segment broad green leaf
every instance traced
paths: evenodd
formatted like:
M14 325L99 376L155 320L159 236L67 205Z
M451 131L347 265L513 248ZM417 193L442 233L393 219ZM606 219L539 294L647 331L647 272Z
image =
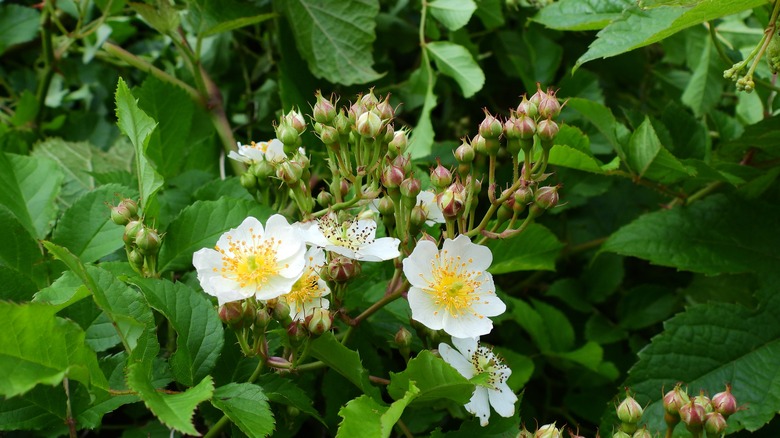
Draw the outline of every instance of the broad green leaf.
M209 36L218 34L224 32L233 30L252 25L261 23L265 21L276 17L278 15L270 12L265 14L262 14L238 18L222 22L206 30L203 34L203 36Z
M183 210L175 220L168 226L159 255L158 268L160 272L183 270L191 267L193 252L205 247L213 247L221 234L239 225L247 216L252 216L263 222L273 213L269 208L258 205L256 202L223 198L216 201L198 201Z
M532 94L538 83L549 83L553 80L560 65L563 53L562 47L556 42L547 37L538 27L530 27L521 33L507 30L498 32L493 42L494 52L501 68L507 75L520 78L526 90Z
M35 239L6 206L0 204L0 225L3 231L3 240L0 246L0 266L7 268L10 271L5 273L9 278L18 276L25 280L32 281L36 280L36 266L42 261L42 254Z
M138 2L131 2L130 5L132 9L142 16L145 21L152 27L163 35L169 35L179 26L180 20L179 12L169 2L163 1L158 1L153 4L155 5Z
M601 162L592 156L578 149L573 148L565 144L555 144L549 153L548 162L551 165L561 166L598 174L604 174L605 171Z
M388 438L393 430L393 426L400 418L404 410L419 394L420 390L411 382L407 382L408 388L403 397L397 400L389 406L384 405L365 395L352 400L339 410L339 415L343 418L336 436L346 438L358 436L369 438Z
M617 121L611 110L602 104L581 98L572 98L567 101L567 106L576 110L581 113L583 117L589 121L606 137L608 141L622 161L626 159L624 147L627 142L631 132L622 124Z
M168 394L158 391L150 380L151 370L151 364L139 362L128 365L127 378L127 384L132 390L136 391L146 405L163 424L184 434L193 435L199 435L192 422L192 418L195 410L200 403L211 398L214 391L214 384L211 376L207 376L196 386L189 388L183 392L174 394Z
M317 411L313 407L313 402L310 395L289 379L281 377L277 374L264 374L259 377L256 383L262 387L265 394L271 402L277 403L293 407L304 413L308 414L324 425L327 425Z
M66 411L67 401L64 392L48 386L37 386L24 394L13 397L0 399L0 430L8 431L37 430L50 432L54 435L67 435L67 428L65 424L67 416Z
M575 68L591 60L615 56L657 42L691 26L721 17L764 5L767 0L701 0L691 7L661 6L652 9L644 10L637 6L628 7L620 18L613 21L597 34L597 38L590 46L587 52L578 59Z
M321 361L340 374L360 389L367 395L378 400L380 398L378 389L370 384L368 371L363 366L358 353L349 349L339 342L331 332L326 333L310 342L310 351L311 355Z
M274 432L275 420L268 403L268 399L260 386L248 383L230 383L215 390L211 403L220 410L243 432L251 438L269 436Z
M0 191L0 205L4 205L14 215L31 236L37 236L37 231L35 228L33 220L28 210L24 196L18 182L11 159L12 155L6 153L0 152L0 186L4 189Z
M423 107L417 124L413 131L409 141L410 145L412 160L430 155L435 137L431 119L431 113L437 104L437 97L433 92L433 87L435 84L435 78L431 78L434 83L429 84L426 91ZM419 74L424 74L421 69Z
M15 155L8 155L20 190L36 231L36 237L40 239L45 238L51 230L57 215L57 207L54 201L59 193L64 175L55 162L46 158Z
M209 374L221 353L224 342L223 328L216 311L210 301L202 294L196 292L182 283L175 283L165 280L144 279L133 282L141 289L150 306L165 316L178 335L176 341L177 348L169 360L175 379L184 385L191 386Z
M560 251L564 246L551 231L539 224L532 224L521 233L509 239L500 239L488 240L487 245L493 253L493 262L489 270L493 275L526 270L555 270L555 262Z
M739 405L749 407L729 417L729 430L745 429L755 431L773 418L780 409L780 381L777 367L770 365L780 362L780 327L777 323L777 315L780 311L780 296L777 276L770 276L765 279L763 288L757 293L761 303L755 309L736 304L712 302L691 307L666 322L662 333L652 339L651 344L639 352L639 360L629 372L629 376L624 385L636 392L638 401L646 406L644 418L651 430L665 430L660 387L670 389L679 381L684 382L691 393L696 394L700 389L711 395L724 390L724 384L730 382ZM684 436L684 428L678 427L674 436Z
M540 316L543 323L546 327L549 337L551 350L555 352L566 352L573 348L575 339L574 329L571 323L564 313L553 306L542 301L531 299L533 306Z
M450 30L453 31L461 28L467 24L477 8L476 3L472 0L436 0L427 4L431 14L441 23Z
M601 29L620 17L624 9L636 3L630 0L561 0L549 4L542 9L534 16L533 20L549 28L563 30L577 31Z
M579 348L573 351L549 353L550 356L561 358L581 365L593 371L598 372L603 360L603 348L596 342L589 341Z
M379 0L318 0L290 0L279 3L293 30L297 47L302 57L308 62L309 68L316 77L325 79L331 82L346 85L367 83L382 77L373 69L372 44L376 37L375 33L376 17L379 12Z
M722 62L713 46L711 38L703 38L704 42L700 58L691 78L680 100L693 110L694 114L699 117L707 113L719 102L723 89L724 84L722 71L723 67Z
M780 209L771 205L715 195L687 206L645 214L617 231L602 245L602 250L645 259L655 264L711 275L726 273L759 272L774 272L780 262L777 249L780 245L780 236L776 233L756 233L755 230L770 230L776 227L775 218L780 217Z
M762 150L773 156L780 156L780 116L775 116L764 119L756 124L747 126L740 137L727 143L720 148L725 153L741 157L749 148L757 148Z
M7 397L23 394L38 384L58 385L64 378L74 379L88 386L94 385L100 388L108 389L108 384L98 365L96 354L84 344L84 332L74 323L55 316L55 308L39 304L31 304L19 305L7 302L0 302L0 318L6 323L6 328L0 332L0 393Z
M52 242L65 247L84 262L94 262L124 246L123 237L125 227L115 224L110 217L110 209L106 206L118 202L117 194L128 197L135 197L135 190L115 184L107 184L87 193L74 202L72 206L63 214L52 234Z
M629 166L638 176L666 183L672 183L688 176L692 173L676 159L661 143L648 117L645 117L644 121L631 136L628 144L626 161Z
M469 401L474 391L474 385L465 378L454 368L440 358L435 356L429 350L422 350L417 356L409 361L405 370L399 373L390 373L390 384L387 389L390 395L397 400L403 398L411 383L419 389L419 393L413 403L417 404L424 404L437 402L443 399L450 400L457 404L464 404Z
M33 40L37 36L40 22L40 12L33 8L15 4L4 4L0 6L0 55L13 45L27 42Z
M137 173L142 212L145 212L146 208L163 184L163 180L161 176L153 166L147 157L146 152L152 133L156 127L156 122L138 107L138 102L132 94L123 79L121 77L118 82L115 96L118 125L121 131L128 136L135 149L135 168Z
M469 51L463 46L453 43L445 41L437 41L426 44L424 47L433 59L439 71L444 74L451 77L457 82L460 87L464 97L470 97L483 88L485 80L485 76L479 65L474 59Z
M492 30L504 25L506 20L505 20L502 8L503 3L502 0L480 0L477 5L477 9L475 13L487 30Z
M508 296L501 297L506 303L508 308L508 312L504 314L506 318L516 322L528 333L534 343L542 353L551 351L551 345L550 334L539 312L526 302L522 300Z

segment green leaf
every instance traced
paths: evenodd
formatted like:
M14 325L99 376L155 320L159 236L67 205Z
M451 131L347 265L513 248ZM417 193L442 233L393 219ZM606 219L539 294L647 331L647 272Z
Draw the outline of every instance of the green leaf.
M560 251L564 246L551 231L539 224L531 224L528 228L518 235L510 239L489 240L486 245L491 249L494 259L489 270L493 275L526 270L555 270L555 262Z
M520 78L526 90L534 90L537 83L549 83L553 80L561 62L563 50L559 44L546 36L542 29L535 27L530 27L521 33L506 30L498 32L493 44L494 52L501 68L508 76Z
M96 354L84 344L84 332L73 322L55 317L55 307L38 304L19 305L0 301L0 318L8 325L0 333L0 394L9 397L25 393L38 384L58 385L66 377L81 382L87 386L94 385L107 390L108 384L98 365Z
M274 432L275 421L266 396L259 386L248 383L231 383L224 386L217 388L211 401L214 406L219 409L248 436L253 438L268 436Z
M304 413L308 414L324 425L327 425L318 412L314 409L312 400L308 394L291 380L286 378L281 377L277 374L267 374L259 376L257 384L261 386L265 394L271 402L277 403L293 407Z
M529 304L523 300L504 295L502 298L506 303L508 308L505 318L510 319L520 325L529 335L534 343L540 351L545 352L551 351L551 344L550 335L539 312Z
M196 386L190 388L183 392L174 394L168 394L158 391L154 386L149 378L151 374L151 365L146 363L133 363L127 367L127 383L130 388L137 392L146 405L163 424L184 434L193 435L199 435L192 422L192 418L195 410L200 403L211 398L214 391L214 384L211 376L207 376Z
M687 206L645 214L617 231L604 244L601 250L645 259L655 264L711 275L726 273L759 272L773 272L780 262L777 250L780 245L780 236L776 233L756 233L755 230L770 230L776 227L775 218L780 217L780 209L772 205L716 195Z
M624 146L627 142L631 132L622 124L617 121L610 109L600 103L581 98L572 98L567 101L567 106L574 109L579 112L599 130L606 138L622 161L626 159L624 150Z
M390 384L387 389L389 394L395 399L401 399L412 383L420 390L413 404L425 404L432 403L446 399L462 405L469 401L474 391L474 385L451 366L441 358L434 356L429 350L422 350L417 356L409 361L405 370L399 373L390 373Z
M18 219L6 206L0 204L0 227L3 231L3 241L0 247L0 266L7 267L10 272L5 273L9 276L19 276L27 280L32 281L37 277L36 267L41 262L42 256L41 252L35 239L31 236Z
M748 125L740 137L725 144L720 149L725 153L741 157L749 148L757 148L762 150L773 156L780 156L780 116L775 116L764 119L756 124Z
M480 67L466 48L460 45L445 41L437 41L424 45L425 49L433 59L439 71L444 74L451 77L457 82L460 87L464 97L470 97L483 88L485 80L485 75Z
M691 307L666 322L662 333L652 339L651 344L639 352L639 360L629 372L629 376L624 385L637 393L639 402L646 405L644 419L652 430L665 430L660 387L672 388L677 381L685 382L691 393L697 393L701 389L710 394L723 391L725 382L730 382L739 405L746 405L750 408L741 410L729 417L729 430L747 429L753 432L773 418L780 409L780 384L777 367L767 365L780 362L780 326L776 323L780 305L780 296L777 276L768 276L758 294L761 304L755 309L731 303L709 303ZM675 436L682 435L680 426Z
M688 176L692 173L662 145L648 116L642 123L631 136L629 142L627 150L627 164L638 176L666 183L673 183Z
M0 205L7 207L10 212L16 216L18 220L31 236L37 236L37 232L27 207L26 202L19 184L19 180L16 176L10 154L0 152L0 184L3 188L0 192Z
M627 8L621 17L613 21L597 34L597 38L589 47L588 51L580 57L575 65L575 69L587 62L599 58L605 58L618 55L662 40L686 28L714 19L746 10L761 6L767 2L764 0L701 0L691 7L660 6L652 9L644 10L637 6Z
M25 394L0 400L0 430L10 431L31 430L42 430L48 432L60 428L61 433L51 433L55 435L67 434L65 423L67 418L66 411L67 400L64 395L64 391L49 387L37 386Z
M339 342L331 332L326 333L310 342L310 351L312 356L323 362L328 366L354 384L366 394L378 400L380 399L379 390L370 383L368 378L369 374L362 364L358 353L349 349Z
M121 77L118 82L115 98L116 102L116 113L118 126L123 133L128 136L135 149L135 158L136 170L138 177L139 191L141 198L141 209L145 212L146 207L150 204L157 191L163 186L163 180L146 156L146 150L150 140L152 132L156 127L156 122L138 107L138 103Z
M125 227L115 224L110 218L110 209L106 206L117 201L117 193L130 197L136 196L135 190L116 184L107 184L86 194L74 202L72 206L62 215L52 235L52 242L67 248L84 262L94 262L124 246L123 237Z
M372 69L372 44L376 37L375 33L376 19L379 9L379 0L318 0L289 0L277 3L286 16L293 30L297 47L301 55L308 63L310 70L316 77L325 79L331 82L346 85L367 83L383 76Z
M578 364L595 372L599 372L603 359L603 348L596 342L589 341L581 347L575 350L566 352L560 352L550 353L550 356L561 358Z
M425 98L418 122L412 133L411 137L409 141L412 159L424 157L430 154L432 150L435 134L431 120L431 113L437 104L437 97L433 92L433 87L435 84L435 78L433 78L434 83L429 85L426 91ZM422 74L422 70L417 70Z
M278 15L270 12L265 14L260 14L246 17L242 17L222 22L206 30L203 34L204 37L215 35L220 33L234 30L251 25L258 24L270 19L274 18Z
M156 30L164 35L169 34L175 30L179 26L180 20L179 12L169 2L163 1L157 1L154 5L137 2L131 2L130 5L132 9L142 16L144 20Z
M238 200L223 198L216 201L198 201L184 209L168 227L160 252L158 263L158 271L163 272L187 269L191 267L193 252L205 247L213 247L221 234L230 229L238 226L247 216L254 216L263 223L274 212L267 207L261 206L253 201Z
M31 41L36 37L39 29L40 17L40 12L33 8L14 4L4 4L0 6L0 55L2 55L10 46Z
M472 0L436 0L427 4L431 15L450 30L454 31L461 28L467 24L477 8L476 3Z
M624 9L634 4L632 0L560 0L560 1L548 4L531 19L549 28L561 30L579 31L588 30L599 30L620 17Z
M190 387L205 377L213 368L222 350L224 342L223 328L216 311L210 301L202 294L196 292L182 283L173 283L167 280L141 279L133 281L141 290L152 308L160 312L168 320L178 335L176 339L177 348L169 360L175 380Z
M400 418L406 406L419 395L419 390L413 383L408 382L409 386L403 397L394 402L388 407L365 395L352 400L339 410L339 415L343 418L336 436L348 438L358 436L370 438L386 438L390 436L393 426Z
M36 231L36 237L42 239L47 235L53 226L57 215L57 207L54 201L59 193L64 175L56 163L46 158L15 155L8 156L12 165L17 182L26 205L28 213L32 219L33 225Z
M487 30L492 30L504 25L506 20L505 20L502 8L502 0L480 0L477 5L477 9L475 13Z
M560 166L603 175L605 171L601 162L592 156L578 149L576 149L564 144L555 144L549 153L548 163L552 165Z
M723 67L722 62L713 46L711 38L703 38L704 43L698 63L688 84L681 98L682 102L691 108L696 116L699 117L713 109L720 100L723 89Z

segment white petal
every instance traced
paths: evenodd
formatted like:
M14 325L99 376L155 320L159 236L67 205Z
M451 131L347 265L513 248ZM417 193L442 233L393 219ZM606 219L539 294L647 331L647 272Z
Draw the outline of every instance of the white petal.
M431 269L431 262L435 257L439 250L434 243L427 240L418 242L411 254L403 260L403 271L407 279L412 286L421 287L428 287L433 280Z
M299 223L297 228L301 236L306 243L320 247L325 247L331 243L325 236L321 230L318 221L311 221L304 223Z
M352 223L348 229L347 235L356 239L361 242L370 242L374 240L376 233L377 225L374 220L362 219Z
M329 244L323 248L327 251L333 253L355 260L359 260L359 255L354 251L348 248L341 246Z
M271 162L277 162L284 161L287 157L284 151L284 145L281 141L277 139L273 139L268 143L267 148L265 154L265 159Z
M506 306L504 302L494 294L484 294L480 296L480 300L473 305L472 308L477 314L489 317L494 317L503 314L506 310Z
M477 387L470 401L464 406L467 411L477 416L480 420L480 425L483 427L488 425L488 421L490 414L490 408L487 389L483 387Z
M360 248L358 252L360 258L357 260L378 261L389 260L400 256L399 248L400 241L399 239L390 237L383 237L375 240L371 243Z
M478 347L478 338L468 337L465 338L453 337L452 340L453 345L466 357L471 357Z
M306 266L316 269L320 268L326 264L326 260L324 251L320 247L313 246L308 249L305 254Z
M454 317L447 312L443 312L443 318L442 324L444 331L454 337L462 338L477 337L490 333L493 325L491 320L486 317L481 317L468 313Z
M503 417L510 417L514 414L517 397L505 383L496 385L496 389L488 389L489 403L497 413Z
M439 308L432 299L431 295L416 287L411 287L407 295L410 307L412 311L412 318L433 330L438 330L443 328L442 323L442 313Z
M460 256L465 260L469 260L471 264L467 267L471 270L486 271L492 262L492 253L489 248L472 243L468 237L464 235L460 235L454 239L445 239L443 246L443 250L449 251L449 255L453 257Z
M230 151L228 155L228 158L241 162L249 164L252 160L240 154L235 151Z
M276 298L285 294L289 293L298 277L290 279L279 276L271 276L268 280L259 290L256 290L254 294L257 299L262 300L268 300Z
M254 236L263 236L265 232L263 225L259 220L249 215L238 227L227 232L231 236L234 241L243 241L252 242Z
M466 358L459 352L448 345L441 342L438 347L442 359L454 368L464 377L468 379L472 378L475 374L475 369L471 361Z

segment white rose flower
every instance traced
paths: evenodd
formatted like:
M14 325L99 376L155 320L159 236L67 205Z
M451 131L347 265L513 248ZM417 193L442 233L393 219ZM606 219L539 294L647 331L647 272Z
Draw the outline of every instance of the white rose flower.
M316 247L311 247L305 254L306 265L303 274L292 287L291 291L281 297L288 305L290 309L290 314L293 320L304 321L307 316L312 315L314 309L320 308L328 310L329 306L329 300L323 297L327 295L331 292L327 284L320 276L319 272L326 262L324 251L320 248Z
M267 142L256 142L252 141L249 145L244 145L238 142L238 152L232 151L227 155L230 158L250 165L262 161L276 162L283 161L286 157L283 143L277 139L273 139Z
M335 213L330 213L315 221L310 222L300 225L300 230L307 243L323 248L327 251L335 253L354 260L365 261L380 261L392 259L401 255L398 249L401 240L392 237L375 238L377 226L373 219L357 219L339 223Z

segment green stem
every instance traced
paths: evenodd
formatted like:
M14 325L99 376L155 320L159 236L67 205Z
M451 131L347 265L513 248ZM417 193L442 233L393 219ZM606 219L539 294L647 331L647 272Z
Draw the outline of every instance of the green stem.
M51 10L54 6L51 0L44 2L44 5L41 18L41 37L44 62L43 77L39 84L36 96L38 104L36 119L36 126L39 131L43 118L45 102L52 79L53 79L55 58L52 44L53 44L51 32Z
M66 422L68 426L70 438L76 438L77 436L76 420L73 418L72 411L70 394L69 385L69 380L67 377L63 379L63 385L64 391L66 395Z

